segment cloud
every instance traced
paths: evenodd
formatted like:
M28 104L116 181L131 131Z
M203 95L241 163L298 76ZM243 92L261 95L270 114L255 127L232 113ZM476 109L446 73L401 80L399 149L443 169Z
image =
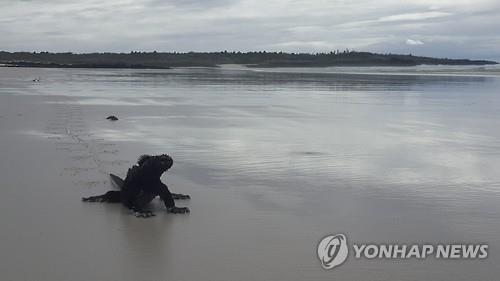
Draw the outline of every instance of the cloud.
M406 42L407 45L422 45L425 43L419 40L407 39Z
M321 41L292 41L290 42L285 42L273 44L269 45L269 47L273 47L272 48L277 50L277 49L290 51L295 50L304 50L308 51L321 50L331 50L335 49L335 45L331 42Z
M375 2L367 0L349 1L303 0L119 0L83 0L76 2L57 0L36 0L28 1L0 0L2 7L2 17L0 21L0 50L55 51L72 51L77 52L151 50L166 51L273 50L281 50L295 52L312 52L346 48L371 51L415 53L414 47L430 56L446 56L452 50L457 57L484 56L490 58L500 58L500 50L496 47L500 39L496 26L500 23L500 2L492 0L418 0L402 4L400 0L379 0Z
M392 15L390 16L385 16L378 19L379 22L385 22L406 21L416 21L430 19L444 17L452 15L451 13L435 11L428 11L430 12L409 13Z

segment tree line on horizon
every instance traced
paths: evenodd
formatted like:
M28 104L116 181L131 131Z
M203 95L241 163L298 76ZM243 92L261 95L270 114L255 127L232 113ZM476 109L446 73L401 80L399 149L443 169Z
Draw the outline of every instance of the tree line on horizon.
M218 52L145 52L133 51L129 53L84 53L80 54L69 52L58 53L44 52L10 52L0 51L0 63L9 66L44 67L68 67L113 68L162 68L199 66L212 67L223 64L241 64L259 67L305 67L346 66L411 66L423 64L468 65L476 65L496 64L496 62L484 60L454 59L425 57L421 56L394 54L382 54L354 51L347 49L342 51L337 50L326 53L295 53L259 51L251 52L224 51Z

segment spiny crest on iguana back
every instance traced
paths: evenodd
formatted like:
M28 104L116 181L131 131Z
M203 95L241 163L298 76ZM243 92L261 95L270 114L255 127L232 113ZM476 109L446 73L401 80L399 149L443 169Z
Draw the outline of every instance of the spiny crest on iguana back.
M137 164L140 166L146 162L146 161L152 157L151 155L143 154L145 155L141 155L138 159Z

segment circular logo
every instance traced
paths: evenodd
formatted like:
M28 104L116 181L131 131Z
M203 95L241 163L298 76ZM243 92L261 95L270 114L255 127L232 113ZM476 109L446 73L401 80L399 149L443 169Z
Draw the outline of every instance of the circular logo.
M343 234L337 234L335 235L330 235L325 237L319 242L318 247L318 256L324 269L331 269L342 264L347 258L348 254L347 237Z

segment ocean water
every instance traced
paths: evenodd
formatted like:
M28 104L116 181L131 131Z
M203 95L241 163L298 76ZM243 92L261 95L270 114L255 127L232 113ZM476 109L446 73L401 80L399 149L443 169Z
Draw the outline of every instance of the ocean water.
M0 68L0 94L53 97L56 102L79 105L88 112L108 112L120 118L119 125L110 127L90 118L89 126L94 135L123 146L142 144L147 152L168 152L176 162L175 174L207 188L213 194L233 194L248 204L244 212L236 206L226 211L231 223L221 223L222 238L210 240L219 247L228 247L222 259L206 261L213 268L221 268L223 263L232 270L226 274L209 270L206 277L222 280L272 279L279 280L492 280L499 277L500 244L500 68L496 66L480 67L473 66L463 67L430 66L394 68L386 67L346 68L292 68L260 69L230 65L217 68L183 68L167 70L53 69ZM345 264L331 271L322 270L315 255L316 245L324 235L343 232L351 242L396 243L489 243L489 257L484 260L357 260L351 255ZM198 255L208 260L215 253L208 249L183 256L189 260ZM193 275L177 274L189 281L205 275L195 269ZM31 82L36 76L42 80L38 83Z

